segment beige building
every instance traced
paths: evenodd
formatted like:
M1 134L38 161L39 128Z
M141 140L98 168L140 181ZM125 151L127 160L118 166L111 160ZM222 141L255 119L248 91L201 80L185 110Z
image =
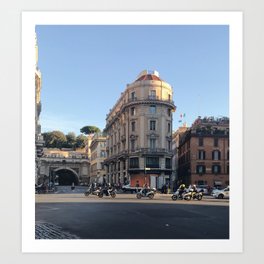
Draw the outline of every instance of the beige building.
M90 150L91 156L90 161L91 159L90 172L90 183L95 182L99 183L103 183L106 179L106 172L104 167L104 163L106 156L106 138L103 134L99 133L96 133L93 137L90 146Z
M106 118L106 127L107 141L106 145L107 157L105 164L107 168L107 180L116 183L125 183L129 182L134 187L138 182L141 186L146 183L153 187L161 188L162 185L168 182L172 171L172 114L176 108L172 100L173 96L173 90L171 86L160 78L158 71L142 71L135 81L128 85Z
M178 184L178 172L177 174L178 167L178 163L179 153L178 149L181 135L186 132L188 128L186 123L184 123L183 126L178 128L176 132L175 130L172 135L172 149L173 153L172 164L172 170L171 185L171 189L175 189Z
M42 78L40 70L38 68L38 52L37 37L35 34L35 183L37 183L40 175L39 168L40 170L40 158L43 154L43 150L44 142L43 138L41 134L41 128L39 120L40 115L41 111L41 102L40 98L41 94Z
M76 185L88 183L89 179L90 163L84 148L82 149L75 149L77 150L62 148L63 149L51 148L44 148L44 153L40 160L40 170L39 183L45 182L47 183L52 182L56 182L60 185L72 185L73 182Z
M93 136L94 136L92 133L91 135L87 135L87 138L85 142L85 150L89 160L90 158L91 160L91 151L90 146L92 142Z

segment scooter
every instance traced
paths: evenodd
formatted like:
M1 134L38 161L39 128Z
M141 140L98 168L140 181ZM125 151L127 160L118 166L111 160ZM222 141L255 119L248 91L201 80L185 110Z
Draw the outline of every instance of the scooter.
M141 199L143 197L148 197L149 199L153 199L156 192L156 189L155 188L151 189L144 188L140 190L136 195L137 199Z
M101 199L103 196L103 195L107 196L111 196L111 198L115 198L116 196L116 190L112 187L108 187L110 188L101 189L100 194L98 195Z
M196 192L192 189L188 189L190 190L185 194L183 196L184 199L188 201L192 200L190 199L196 200L194 199L201 200L202 200L203 194L202 192Z
M47 191L46 186L45 186L42 184L35 186L35 193L38 194L42 194L47 193Z
M171 198L173 199L171 200L175 200L174 201L178 199L183 200L184 198L185 193L186 195L187 189L182 190L178 189L177 189L175 193L173 194Z
M90 186L85 192L84 194L85 196L89 196L91 193L91 195L95 195L101 198L103 197L100 195L101 191L101 188L99 187L94 189Z

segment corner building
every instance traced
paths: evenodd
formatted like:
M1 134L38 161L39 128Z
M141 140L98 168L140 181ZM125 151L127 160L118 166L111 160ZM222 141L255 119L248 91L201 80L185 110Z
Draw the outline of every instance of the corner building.
M169 182L172 171L172 114L176 108L172 100L173 96L173 91L171 86L160 78L158 71L145 71L141 72L135 81L127 86L125 90L107 116L105 131L107 135L106 149L107 155L105 162L107 173L107 178L108 182L125 184L129 182L134 187L138 182L141 187L146 183L152 187L161 188L162 185Z

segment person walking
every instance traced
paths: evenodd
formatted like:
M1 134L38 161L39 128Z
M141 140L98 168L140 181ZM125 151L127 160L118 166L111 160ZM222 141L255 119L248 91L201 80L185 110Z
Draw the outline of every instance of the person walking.
M73 191L75 188L74 182L72 182L71 190Z

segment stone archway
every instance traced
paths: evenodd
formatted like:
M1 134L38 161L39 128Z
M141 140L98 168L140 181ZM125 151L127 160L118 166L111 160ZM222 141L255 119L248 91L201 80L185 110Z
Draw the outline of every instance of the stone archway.
M73 170L68 168L59 168L55 170L55 174L58 178L57 182L58 180L59 185L72 185L73 182L74 184L75 185L79 185L79 181L77 173Z

